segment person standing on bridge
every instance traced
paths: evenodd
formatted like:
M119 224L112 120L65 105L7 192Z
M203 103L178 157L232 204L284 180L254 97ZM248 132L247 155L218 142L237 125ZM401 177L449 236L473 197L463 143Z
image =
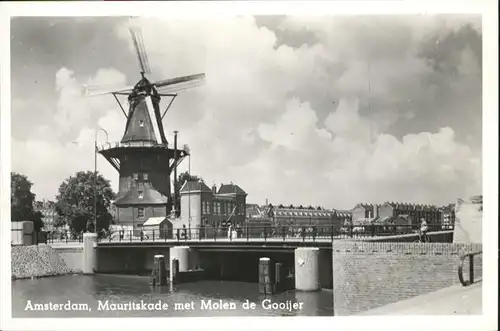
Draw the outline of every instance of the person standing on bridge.
M428 227L427 223L423 217L421 220L420 229L420 233L422 237L422 239L425 243L427 241L427 237Z

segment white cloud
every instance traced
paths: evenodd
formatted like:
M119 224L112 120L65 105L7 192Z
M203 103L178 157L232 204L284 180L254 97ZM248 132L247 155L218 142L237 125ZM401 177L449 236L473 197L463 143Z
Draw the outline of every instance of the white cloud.
M164 123L169 137L174 129L180 130L180 144L189 143L192 154L191 171L205 178L207 183L232 181L241 185L249 193L248 201L262 203L268 197L272 203L314 204L329 207L348 208L361 201L381 202L387 200L445 203L459 196L467 196L481 191L481 172L479 154L457 141L453 129L444 126L440 131L408 134L399 139L385 131L402 116L410 119L418 116L414 109L403 109L401 115L393 108L369 114L361 113L360 99L367 90L367 69L363 50L368 40L358 40L344 29L345 22L287 20L282 27L289 29L306 25L321 36L320 43L295 49L285 45L275 47L276 37L271 30L257 27L252 17L243 17L201 21L177 21L137 20L135 24L141 25L154 79L207 72L207 85L180 95L166 116ZM110 141L119 141L124 130L125 120L112 97L82 98L79 86L84 83L101 84L125 83L125 75L113 68L96 68L96 74L89 80L77 79L73 69L62 68L55 76L59 99L55 116L57 123L51 128L40 128L26 143L14 142L13 170L26 173L35 184L34 189L39 196L52 198L62 180L78 170L93 169L93 147L95 130L99 127L106 128ZM393 43L385 46L394 50L379 51L380 60L371 66L374 73L373 94L390 100L393 87L414 74L427 72L424 61L413 57L414 46L407 46L420 32L415 32L408 27L395 34ZM336 101L322 120L312 105L314 101L298 95L305 89L319 89L334 91ZM99 156L99 168L117 187L118 173ZM61 144L60 134L65 130L70 133L77 144ZM372 27L371 39L375 39L393 29L385 25L380 32ZM128 33L123 25L117 29L117 37L129 39ZM342 68L337 76L328 75L328 65ZM466 54L463 63L470 63L471 56ZM462 70L474 70L474 65L466 65ZM103 143L106 136L99 134L99 142ZM185 161L180 170L188 168ZM374 41L369 48L375 51Z

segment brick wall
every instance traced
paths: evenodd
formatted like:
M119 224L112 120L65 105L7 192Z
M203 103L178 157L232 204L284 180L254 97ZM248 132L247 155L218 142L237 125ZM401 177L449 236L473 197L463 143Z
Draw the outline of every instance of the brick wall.
M140 224L142 225L148 218L153 217L162 217L167 216L167 206L141 206L144 210L144 217L138 218L138 210L139 206L134 207L124 207L118 208L117 214L116 225L132 226L132 225L136 226Z
M334 241L333 246L333 275L334 315L350 315L368 310L454 285L459 283L457 270L459 261L459 255L463 252L473 252L482 250L481 244L467 244L433 243L428 244ZM475 257L475 277L482 277L482 255Z
M360 238L359 241L376 242L396 242L400 243L405 242L416 242L419 238L418 234L404 234L402 235L396 235L377 237L372 237ZM454 235L453 229L448 231L440 231L426 233L432 243L452 243Z

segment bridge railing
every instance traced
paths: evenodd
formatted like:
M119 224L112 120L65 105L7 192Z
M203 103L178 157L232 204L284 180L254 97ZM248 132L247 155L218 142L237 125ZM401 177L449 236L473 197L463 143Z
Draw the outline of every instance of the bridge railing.
M460 256L459 264L458 269L458 276L460 283L464 286L468 286L474 283L479 281L481 279L481 275L476 278L475 267L474 261L477 261L476 256L478 257L482 254L482 250L477 252L467 253ZM464 279L464 265L467 258L469 263L468 273L469 279Z
M83 233L85 232L81 231L77 232L69 230L57 230L59 231L54 231L46 232L46 243L48 244L61 243L82 243L83 241Z
M338 239L376 237L409 234L418 232L419 226L407 225L375 225L353 226L333 226L321 225L299 226L293 226L250 226L234 227L230 230L226 228L201 227L195 228L177 228L153 229L140 228L133 230L116 230L106 233L100 234L98 238L99 242L119 242L126 241L130 242L145 241L185 241L190 240L209 241L248 241L252 240L273 241L331 241ZM429 232L438 231L444 231L439 224L436 226L429 226Z

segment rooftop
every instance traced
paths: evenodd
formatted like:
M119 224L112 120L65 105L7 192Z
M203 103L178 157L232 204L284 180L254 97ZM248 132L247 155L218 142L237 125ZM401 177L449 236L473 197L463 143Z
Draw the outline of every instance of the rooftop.
M168 198L153 188L146 185L142 188L133 187L124 195L119 197L115 200L114 204L118 206L123 205L137 205L160 204L165 204L168 202Z
M243 195L247 195L246 192L237 185L232 183L228 184L222 184L217 193L218 194L232 194Z
M198 192L212 192L212 191L204 182L200 181L186 181L182 186L179 193Z

